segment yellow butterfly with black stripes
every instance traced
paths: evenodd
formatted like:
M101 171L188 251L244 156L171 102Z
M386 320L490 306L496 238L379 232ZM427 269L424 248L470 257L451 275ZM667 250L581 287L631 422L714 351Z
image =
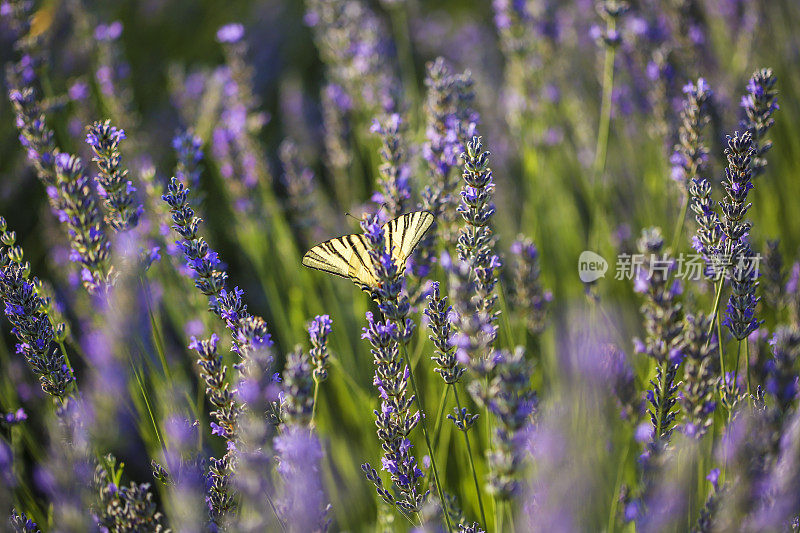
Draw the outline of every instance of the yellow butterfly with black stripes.
M368 291L377 287L378 283L372 265L372 261L368 254L369 246L365 236L361 234L351 234L326 241L314 247L305 254L301 263L308 267L350 279L363 290ZM404 271L407 259L433 222L435 217L427 211L417 211L402 215L385 223L382 227L385 237L387 247L399 271Z

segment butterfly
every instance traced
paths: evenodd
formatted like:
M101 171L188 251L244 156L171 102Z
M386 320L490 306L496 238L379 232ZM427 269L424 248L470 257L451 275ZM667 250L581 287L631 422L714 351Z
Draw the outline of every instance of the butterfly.
M301 263L308 267L350 279L364 290L375 288L378 284L368 252L369 248L366 237L362 234L351 234L326 241L314 247L305 254ZM426 211L417 211L402 215L385 223L382 227L385 237L387 247L399 271L404 271L408 257L434 221L434 216Z

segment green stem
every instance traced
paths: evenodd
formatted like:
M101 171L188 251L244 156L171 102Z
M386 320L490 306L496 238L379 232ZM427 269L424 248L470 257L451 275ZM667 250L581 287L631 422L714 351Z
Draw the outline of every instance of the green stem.
M420 94L411 41L409 38L410 32L407 15L405 11L406 7L404 4L398 4L389 10L391 24L397 45L400 65L404 80L404 87L411 100L411 105L409 114L412 119L412 128L419 124Z
M287 532L286 526L280 516L276 506L272 498L268 492L266 498L283 532Z
M172 379L166 359L165 354L165 350L156 318L154 314L148 287L144 279L140 277L139 281L144 295L149 317L151 324L153 340L155 345L164 374L170 384L172 384Z
M734 376L733 385L734 389L736 388L738 379L738 374L740 362L741 349L742 345L742 340L738 340L737 348L736 365L734 371Z
M505 502L506 511L508 515L509 523L509 529L511 533L515 533L516 532L513 513L513 504L510 500Z
M718 315L715 320L717 329L718 343L718 348L719 356L721 363L724 361L724 354L723 349L721 320ZM724 377L724 371L722 375Z
M595 185L600 176L604 172L606 162L607 150L611 119L612 97L614 81L614 69L616 46L606 46L603 75L602 100L595 155L595 159L593 165L593 185ZM613 17L608 20L607 27L609 32L614 31L615 27L615 21Z
M618 466L614 490L610 507L607 530L608 533L614 533L616 526L616 521L619 499L619 492L623 474L623 471L626 465L630 446L630 440L626 440L625 448L620 462Z
M469 460L478 500L483 526L488 528L485 513L481 493L480 486L478 480L472 452L468 429L463 430L469 457ZM457 387L454 382L452 386L458 410L460 412L462 408L459 396L457 391Z
M681 237L688 209L689 201L689 197L687 193L684 197L679 217L677 221L675 229L673 233L673 240L671 246L672 253L675 254Z
M718 339L720 362L721 375L724 377L725 373L725 367L722 346L721 328L720 328L717 314L719 307L723 285L724 285L724 277L719 280L717 284L714 305L712 313L712 321L707 336L706 346L710 343L711 337L715 323L718 325Z
M440 500L448 531L452 533L452 528L449 516L445 506L445 502L444 493L442 489L434 454L429 437L425 412L411 365L407 365L412 386L420 412L420 419L424 436L430 459L435 483ZM404 357L408 363L408 353L405 343L400 343L403 347Z
M502 504L497 501L496 497L493 498L494 502L495 526L495 530L499 533L503 533L503 521Z
M514 339L510 322L508 308L505 293L504 282L498 282L498 294L501 308L502 320L506 336L507 346L509 349L513 349L515 345Z
M444 408L450 391L449 387L444 387L440 400L437 412L436 421L437 419L437 425L434 432L434 447L438 447L439 442L444 418Z
M313 396L312 413L310 422L310 426L313 428L314 427L315 417L317 409L317 405L319 385L319 381L314 376L314 391Z
M70 362L64 342L61 340L59 340L58 343L66 364L70 372L70 373L74 373L73 368Z
M162 438L150 403L149 398L142 379L139 373L132 356L129 353L129 359L133 373L136 379L138 386L146 407L156 437L164 452L166 453L166 446Z
M745 342L746 369L747 375L747 386L748 402L752 405L751 379L750 374L751 374L750 369L750 360L749 339L746 339Z

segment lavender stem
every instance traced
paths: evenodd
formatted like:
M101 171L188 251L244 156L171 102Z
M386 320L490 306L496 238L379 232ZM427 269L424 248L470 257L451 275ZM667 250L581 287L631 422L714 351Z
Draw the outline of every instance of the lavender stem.
M716 323L718 331L718 339L721 375L724 377L725 373L725 367L723 354L721 330L718 313L722 290L724 283L724 275L717 284L714 307L710 316L713 316L709 329L707 337L706 346L707 346L711 339L714 326Z
M605 168L609 134L610 130L612 98L614 79L614 67L616 51L616 47L609 45L605 49L601 110L592 176L593 182L593 186L595 186ZM616 21L615 17L609 17L607 21L607 33L610 34L615 31Z
M487 523L480 488L475 467L470 441L468 434L469 427L463 431L469 456L470 466L478 500L481 517L483 525L486 527ZM461 412L462 407L455 382L450 386L452 386L458 410Z

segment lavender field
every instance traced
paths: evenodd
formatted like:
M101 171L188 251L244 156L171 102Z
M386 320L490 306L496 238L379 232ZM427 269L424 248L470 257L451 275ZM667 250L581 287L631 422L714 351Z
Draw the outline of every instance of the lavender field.
M799 532L800 528L800 103L800 4L795 0L328 0L194 1L0 0L0 56L4 96L0 102L0 501L0 532L259 532L388 531L465 532Z

